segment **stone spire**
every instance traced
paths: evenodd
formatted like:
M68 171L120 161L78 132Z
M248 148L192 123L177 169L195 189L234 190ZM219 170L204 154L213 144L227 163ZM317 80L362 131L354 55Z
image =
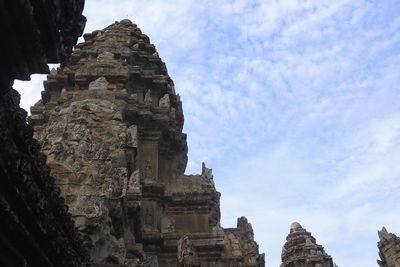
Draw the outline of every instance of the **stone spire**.
M287 240L283 247L281 256L282 260L281 267L334 267L331 256L326 253L321 245L316 244L316 239L297 222L292 223L290 228L290 232L286 239Z
M382 230L378 231L379 240L378 245L380 260L377 261L380 267L400 267L400 238L396 236L396 235L392 233L388 233L388 232L384 226Z
M35 137L42 143L42 151L48 156L47 161L75 220L75 224L86 239L86 244L91 253L90 263L95 264L124 264L130 266L176 266L184 261L178 257L178 241L185 234L203 267L215 262L221 262L222 266L231 266L232 262L244 262L247 256L231 259L224 256L226 231L220 226L220 193L216 190L211 169L203 165L201 175L184 175L187 159L187 148L186 135L182 131L184 119L180 97L175 93L174 84L155 48L137 26L128 20L121 20L104 29L84 35L85 42L77 46L67 64L51 72L44 84L45 90L42 94L42 100L32 107L30 122L35 128ZM248 263L240 266L264 266L260 264ZM252 252L254 257L258 257L258 250Z

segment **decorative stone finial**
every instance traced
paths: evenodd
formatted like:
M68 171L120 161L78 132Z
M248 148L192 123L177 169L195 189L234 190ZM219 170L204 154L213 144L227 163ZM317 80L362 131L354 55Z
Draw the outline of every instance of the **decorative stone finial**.
M212 169L211 168L207 168L204 162L202 162L202 171L201 176L202 176L208 179L213 179Z
M290 232L295 232L303 228L302 227L300 224L301 223L295 222L293 222L290 227Z

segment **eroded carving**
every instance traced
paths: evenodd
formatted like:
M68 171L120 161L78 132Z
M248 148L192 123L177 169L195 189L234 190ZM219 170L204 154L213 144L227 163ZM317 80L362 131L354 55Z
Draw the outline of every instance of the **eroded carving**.
M200 267L199 259L195 249L193 245L190 241L188 236L187 235L183 235L178 241L178 256L177 254L179 265L181 267Z
M166 94L161 98L160 97L159 103L159 107L164 109L168 109L169 111L170 105L170 101L169 96L170 95Z

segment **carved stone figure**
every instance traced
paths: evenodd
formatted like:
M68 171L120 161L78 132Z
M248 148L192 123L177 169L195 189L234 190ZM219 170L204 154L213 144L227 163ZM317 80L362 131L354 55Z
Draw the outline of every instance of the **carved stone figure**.
M151 105L152 103L151 91L152 90L148 89L145 94L144 99L144 103L147 105Z
M170 105L170 101L169 96L170 95L166 94L161 98L160 97L159 103L159 107L161 108L168 109L169 111Z
M135 125L131 125L131 126L127 128L127 139L128 137L127 144L128 146L136 148L137 146L138 141L137 130L137 126Z
M178 241L178 256L177 254L179 265L181 267L200 267L198 256L195 249L193 245L190 241L188 236L187 235L183 235Z
M137 168L131 175L129 179L128 185L127 188L127 192L130 193L135 193L140 192L140 180L139 171Z

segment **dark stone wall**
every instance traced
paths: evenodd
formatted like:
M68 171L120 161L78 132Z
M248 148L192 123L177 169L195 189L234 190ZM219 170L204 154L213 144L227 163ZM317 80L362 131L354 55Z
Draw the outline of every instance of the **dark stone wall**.
M29 80L32 73L48 73L47 63L64 63L71 52L78 39L82 34L86 19L82 14L84 4L84 0L71 0L67 1L59 0L18 0L14 1L4 0L0 0L0 33L2 38L0 46L1 56L0 73L1 77L5 77L11 80L16 79Z
M49 168L45 165L46 159L44 155L40 153L40 146L33 138L33 129L26 123L27 112L19 107L20 95L12 86L14 79L29 80L32 73L48 73L47 63L64 63L82 32L86 20L82 13L84 0L60 1L55 0L39 1L20 0L12 1L0 0L0 33L2 37L0 59L0 234L0 266L80 266L85 257L85 251L64 201L60 196L60 191L54 184L53 178L49 176Z

